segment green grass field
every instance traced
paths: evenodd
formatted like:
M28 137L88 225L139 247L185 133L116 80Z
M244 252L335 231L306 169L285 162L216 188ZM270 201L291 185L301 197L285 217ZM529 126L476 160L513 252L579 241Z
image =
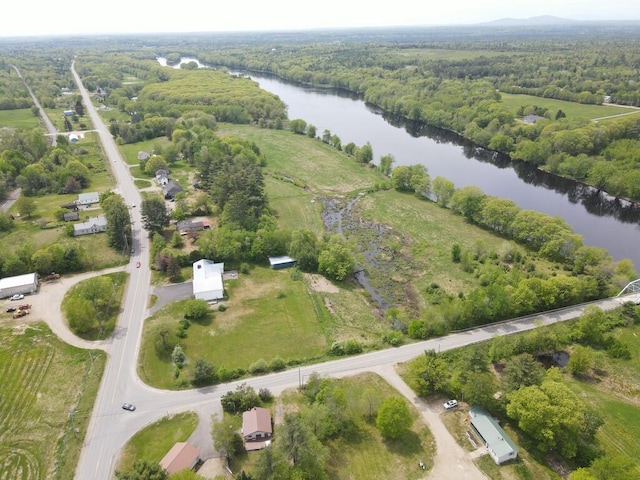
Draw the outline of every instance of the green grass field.
M105 357L103 352L83 350L61 343L45 324L39 323L0 329L0 478L19 480L33 480L68 479L73 477L92 408L104 367Z
M135 460L144 460L154 463L159 463L168 451L172 448L175 443L186 441L196 428L198 424L197 414L193 412L186 412L166 417L161 419L137 432L127 443L124 447L117 466L117 471L126 471L132 467Z
M225 303L227 310L223 312L216 312L212 321L201 323L193 322L187 331L187 337L179 340L189 362L193 364L198 358L204 358L218 368L222 366L228 369L246 368L261 358L269 362L278 355L285 360L315 358L323 354L328 347L322 326L318 321L311 298L302 280L291 280L289 270L273 270L263 267L256 267L247 275L240 274L237 280L227 281L225 285L229 298ZM146 321L141 349L141 367L139 373L145 382L159 388L175 388L176 384L169 355L158 354L155 347L154 331L158 326L167 325L171 328L177 327L183 311L181 302L176 302L164 308ZM187 381L192 377L188 365L182 372L177 382Z
M320 237L324 231L324 226L320 216L322 209L322 204L315 199L314 195L299 187L290 182L269 176L265 176L265 189L269 199L270 206L275 210L278 221L278 227L287 230L308 230Z
M584 104L534 96L521 94L512 94L500 92L502 103L515 115L519 107L524 106L536 106L548 109L553 118L558 110L562 110L570 120L589 120L614 115L623 114L627 114L633 111L628 108L606 105L594 105ZM634 111L640 114L640 109Z
M289 131L261 129L246 125L219 124L218 136L233 135L255 142L267 158L267 171L276 174L283 174L292 181L308 187L312 193L319 193L340 195L368 189L380 178L379 174L362 166L353 159L318 140L295 134Z
M0 127L6 127L18 129L29 129L38 127L41 123L39 118L33 115L31 109L18 109L16 110L0 110Z

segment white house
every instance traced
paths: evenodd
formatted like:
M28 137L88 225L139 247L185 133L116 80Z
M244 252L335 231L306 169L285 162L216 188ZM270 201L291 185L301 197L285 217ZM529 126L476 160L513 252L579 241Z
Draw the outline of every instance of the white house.
M38 287L38 280L36 272L17 276L7 277L0 279L0 298L4 298L9 297L15 294L28 294L36 292Z
M224 263L216 263L210 260L202 259L193 264L193 294L196 299L202 299L208 301L218 300L224 298L224 289L222 276L224 271Z
M245 449L248 451L258 450L270 445L272 436L272 428L270 412L267 408L255 407L250 410L243 412L242 421L242 434L245 441Z
M496 419L483 409L477 406L471 406L469 410L470 421L475 431L481 438L494 462L499 465L509 460L517 458L518 448L514 443L499 425Z
M74 236L78 236L85 235L93 233L105 232L107 228L107 220L105 216L100 216L96 217L93 217L86 221L78 223L73 225L74 229Z
M99 194L96 192L90 192L88 193L84 193L78 194L78 198L77 203L81 205L90 205L95 203L99 203Z

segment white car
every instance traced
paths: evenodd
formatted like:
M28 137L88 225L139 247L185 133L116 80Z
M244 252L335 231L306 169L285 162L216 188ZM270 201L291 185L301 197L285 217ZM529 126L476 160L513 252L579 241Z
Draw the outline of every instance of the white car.
M24 299L24 295L22 294L14 294L14 295L10 297L11 302L12 301L15 301Z
M443 404L444 408L448 410L449 409L451 409L457 407L458 403L457 400L449 400Z

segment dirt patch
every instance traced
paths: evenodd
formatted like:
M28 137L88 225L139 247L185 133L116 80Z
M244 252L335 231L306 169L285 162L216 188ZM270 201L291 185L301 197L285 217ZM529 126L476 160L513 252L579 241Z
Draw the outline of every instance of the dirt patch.
M226 468L226 460L222 457L207 459L199 469L197 473L201 476L208 479L213 479L220 476L227 478L231 478L231 475Z
M305 278L306 277L312 289L317 292L330 293L338 293L340 292L339 288L332 283L321 275L317 274L305 274Z

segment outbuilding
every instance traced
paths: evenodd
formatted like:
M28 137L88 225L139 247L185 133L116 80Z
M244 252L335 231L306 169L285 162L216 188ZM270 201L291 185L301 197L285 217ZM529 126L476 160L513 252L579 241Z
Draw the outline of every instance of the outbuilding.
M481 438L494 462L499 465L507 461L512 460L517 458L518 448L500 426L495 418L494 418L486 411L480 407L476 406L471 406L469 410L470 422L474 430Z
M297 261L288 256L275 256L273 257L268 257L271 268L276 269L280 269L293 267Z
M38 278L36 273L29 273L29 274L0 278L0 298L5 298L17 294L30 294L36 292L38 287Z
M201 259L193 264L193 294L196 299L200 299L208 301L212 301L219 300L224 298L224 288L223 281L224 263L216 263L207 259Z
M160 464L170 475L186 469L193 469L198 463L200 459L198 449L194 446L186 442L178 442L173 446L165 456L161 459Z

